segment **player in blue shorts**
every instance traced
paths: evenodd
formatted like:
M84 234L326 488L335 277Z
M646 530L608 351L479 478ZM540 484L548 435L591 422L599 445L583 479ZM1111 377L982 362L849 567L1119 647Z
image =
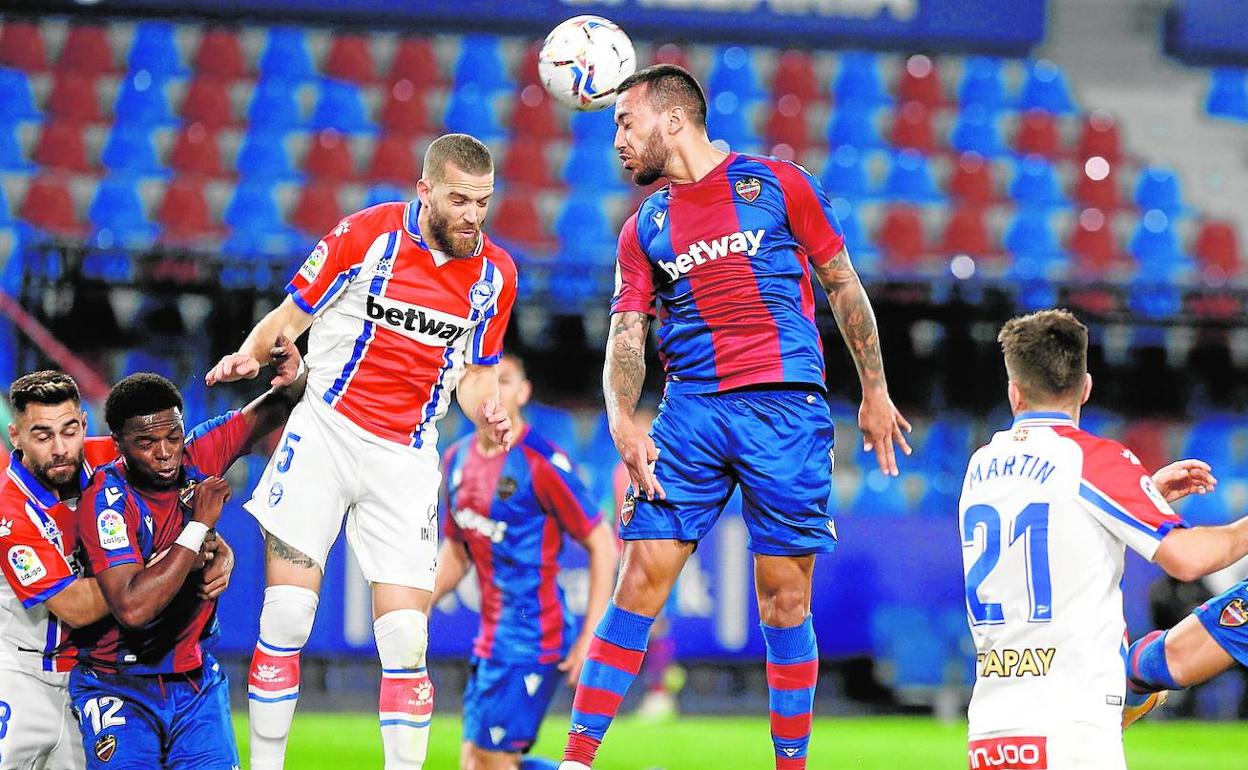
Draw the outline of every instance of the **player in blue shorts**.
M226 676L208 651L217 638L216 601L201 595L199 573L216 538L212 530L231 491L221 476L254 441L281 426L303 391L302 361L294 344L279 337L272 352L277 373L271 390L242 409L212 419L184 434L181 396L175 385L159 375L144 373L125 378L111 389L104 412L121 457L96 473L77 506L77 522L87 575L95 577L111 615L74 633L80 660L70 677L70 696L78 718L89 769L158 768L230 770L238 767Z
M523 757L534 741L561 676L571 685L577 681L597 623L608 603L617 563L617 545L565 452L546 441L520 415L532 392L521 359L505 354L498 366L499 403L509 414L516 438L509 450L500 446L481 430L455 443L444 455L442 519L446 536L440 551L433 598L434 604L455 588L471 566L475 566L481 597L481 626L474 643L472 670L465 695L461 770L555 770L554 761ZM586 620L578 632L557 578L565 532L589 552L589 581Z
M828 294L837 323L857 367L864 397L858 419L867 450L875 450L882 472L897 474L893 443L909 452L903 433L910 428L889 397L873 310L844 246L841 229L819 182L799 165L777 159L722 151L707 139L705 93L687 70L660 64L636 72L617 88L615 149L636 183L645 187L664 176L671 184L648 196L621 229L617 253L617 276L604 374L607 413L614 442L629 471L635 498L620 511L619 533L625 544L623 567L612 602L598 628L575 696L564 769L587 768L641 664L651 627L686 560L713 525L736 486L741 487L767 655L773 744L778 769L805 768L818 660L810 609L811 578L815 554L832 551L837 537L828 509L834 428L825 401L824 353L816 323L811 271ZM652 317L658 317L658 352L666 368L665 395L649 436L633 420L645 376L645 348Z

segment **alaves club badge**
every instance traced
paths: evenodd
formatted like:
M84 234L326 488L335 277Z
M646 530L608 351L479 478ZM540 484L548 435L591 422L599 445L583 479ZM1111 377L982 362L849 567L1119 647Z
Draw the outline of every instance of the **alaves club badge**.
M735 192L743 199L747 202L754 202L761 193L762 187L760 180L754 177L747 177L736 181L734 186Z
M1224 627L1235 628L1243 626L1248 622L1248 610L1243 599L1237 598L1227 604L1223 609L1219 618L1219 624Z

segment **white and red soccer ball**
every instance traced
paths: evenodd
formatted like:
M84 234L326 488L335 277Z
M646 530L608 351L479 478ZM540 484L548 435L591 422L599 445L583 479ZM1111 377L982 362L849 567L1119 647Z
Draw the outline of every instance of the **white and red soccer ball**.
M605 18L591 15L581 15L566 20L553 29L546 38L539 54L539 73L546 90L562 105L577 111L596 111L610 106L615 102L617 85L636 70L636 59L632 42L620 27Z

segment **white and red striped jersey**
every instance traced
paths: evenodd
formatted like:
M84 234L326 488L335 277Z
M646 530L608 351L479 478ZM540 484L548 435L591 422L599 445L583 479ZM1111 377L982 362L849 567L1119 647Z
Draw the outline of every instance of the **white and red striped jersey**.
M1011 429L998 433L971 457L961 494L960 519L968 617L977 652L977 677L969 712L970 736L1021 729L1038 730L1077 723L1119 730L1124 696L1125 623L1121 590L1126 545L1151 561L1162 539L1175 526L1186 526L1156 490L1150 474L1123 444L1081 431L1066 414L1030 413L1018 415Z
M446 411L465 364L490 365L498 362L516 293L516 271L510 255L483 235L476 253L468 258L452 258L426 247L417 226L420 202L380 204L347 217L320 241L286 288L298 306L316 317L309 334L307 396L323 401L359 427L378 437L418 448L436 442L435 423Z

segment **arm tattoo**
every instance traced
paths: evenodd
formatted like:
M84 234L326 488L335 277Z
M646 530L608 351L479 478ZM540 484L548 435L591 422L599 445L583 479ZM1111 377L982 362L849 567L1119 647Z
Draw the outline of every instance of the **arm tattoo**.
M878 331L873 310L865 290L850 261L847 250L841 249L833 259L821 266L814 266L815 273L828 295L837 324L853 358L864 390L869 386L884 385L884 373Z
M315 568L319 569L319 565L310 557L298 550L290 546L272 534L266 533L265 539L267 554L272 558L280 559L289 563L294 566L304 568Z
M647 314L639 312L623 312L613 314L607 345L603 382L608 417L613 424L618 416L631 417L640 398L645 378L645 349L650 320Z

